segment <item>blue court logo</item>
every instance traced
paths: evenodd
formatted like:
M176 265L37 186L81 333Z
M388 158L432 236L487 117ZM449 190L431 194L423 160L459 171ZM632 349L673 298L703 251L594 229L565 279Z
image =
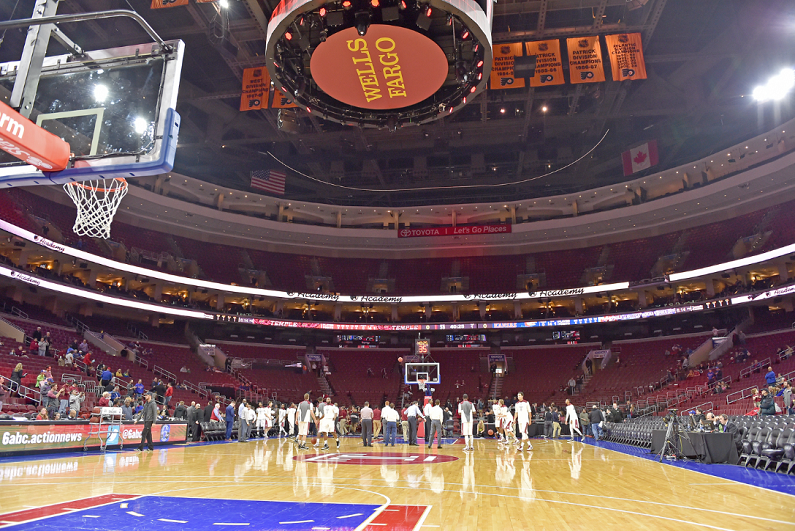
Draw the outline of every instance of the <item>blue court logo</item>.
M169 440L170 436L170 424L166 424L162 426L160 434L160 441L162 442L166 442Z

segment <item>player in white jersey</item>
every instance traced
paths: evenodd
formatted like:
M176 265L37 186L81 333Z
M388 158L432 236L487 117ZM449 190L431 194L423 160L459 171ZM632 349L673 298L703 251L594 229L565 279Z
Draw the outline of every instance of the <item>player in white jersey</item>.
M263 406L262 402L259 402L256 411L256 433L258 437L262 433L267 436L266 410Z
M458 411L461 421L461 433L465 440L465 446L464 451L469 451L474 450L473 445L473 432L474 412L475 408L473 404L468 401L468 394L463 394L463 401L458 406Z
M319 403L318 408L319 416L318 433L323 441L323 446L322 450L330 450L326 438L335 435L334 420L335 422L335 412L334 407L331 403L331 398L327 397L325 403L321 402ZM339 443L337 440L337 448L339 448Z
M294 403L291 403L289 407L286 410L286 418L289 428L288 433L288 437L295 437L295 427L296 407Z
M287 414L284 403L282 403L278 411L278 421L280 430L279 431L280 438L282 434L288 435L285 429L285 425Z
M493 411L495 420L495 429L497 433L498 441L500 444L503 440L503 433L500 402L503 400L497 401L495 400L492 406Z
M265 430L265 437L267 438L271 428L273 427L273 403L274 402L270 401L267 406L265 412L266 427Z
M509 408L504 403L504 399L499 399L500 410L500 414L503 432L505 437L504 441L507 450L511 444L515 442L515 428L513 418L510 413Z
M526 441L527 444L527 449L532 451L533 447L529 440L528 432L531 421L531 411L530 404L523 399L523 393L519 392L517 395L518 400L514 407L514 420L517 424L521 435L521 441L517 441L520 451L524 450L523 446Z
M571 437L569 441L570 442L574 441L575 431L576 431L582 439L583 435L579 428L579 418L576 411L575 407L568 398L566 401L566 420L569 426Z

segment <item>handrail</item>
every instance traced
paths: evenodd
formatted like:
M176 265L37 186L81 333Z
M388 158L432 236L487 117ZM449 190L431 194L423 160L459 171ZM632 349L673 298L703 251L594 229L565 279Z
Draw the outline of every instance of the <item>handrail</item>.
M173 382L178 381L175 375L166 369L158 365L154 365L152 371L155 374L166 378Z
M755 362L740 371L739 378L749 376L756 370L762 371L765 366L771 366L772 362L771 356L763 360Z

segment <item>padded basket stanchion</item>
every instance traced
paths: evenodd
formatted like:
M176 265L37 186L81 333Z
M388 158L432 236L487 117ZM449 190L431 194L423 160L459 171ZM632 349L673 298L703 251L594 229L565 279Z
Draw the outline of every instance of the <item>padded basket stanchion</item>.
M128 191L128 182L122 178L115 178L78 182L66 183L63 188L77 206L77 214L73 228L74 233L80 236L85 236L106 239L110 238L110 225L121 201Z

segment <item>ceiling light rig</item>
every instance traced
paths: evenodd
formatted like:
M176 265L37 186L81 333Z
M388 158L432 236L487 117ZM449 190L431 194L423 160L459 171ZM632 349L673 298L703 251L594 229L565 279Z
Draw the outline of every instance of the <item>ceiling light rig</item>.
M294 95L296 104L323 118L343 124L357 124L362 127L396 130L404 126L423 124L455 112L486 88L492 63L491 23L486 8L490 0L456 0L454 4L443 0L283 0L275 10L268 27L266 57L271 79L284 93Z

